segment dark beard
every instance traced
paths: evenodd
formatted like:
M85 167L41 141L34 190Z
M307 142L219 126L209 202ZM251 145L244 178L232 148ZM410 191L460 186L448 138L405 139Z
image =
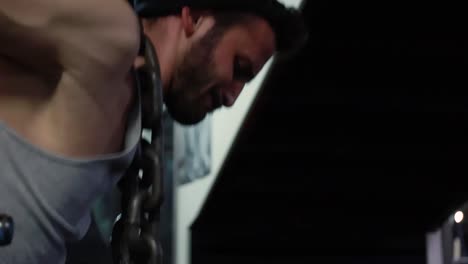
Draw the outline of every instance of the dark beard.
M205 118L207 110L203 108L198 98L187 98L186 91L199 91L216 78L216 70L213 61L213 57L214 51L221 38L222 34L212 29L201 39L192 46L183 60L176 69L172 83L167 95L165 97L165 102L169 113L173 119L182 124L189 125L196 124ZM218 97L215 97L214 107L219 107L221 102L218 102Z

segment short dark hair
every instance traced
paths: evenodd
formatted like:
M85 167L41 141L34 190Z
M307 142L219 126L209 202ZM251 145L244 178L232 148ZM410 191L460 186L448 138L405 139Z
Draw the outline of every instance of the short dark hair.
M136 0L136 10L139 16L143 18L152 18L170 15L180 14L182 7L187 6L199 10L212 11L218 19L219 23L233 23L242 19L241 14L251 14L265 19L271 26L276 36L276 48L278 52L283 55L291 54L303 47L307 40L308 34L304 19L300 10L292 8L288 8L276 0ZM231 14L238 14L238 17Z

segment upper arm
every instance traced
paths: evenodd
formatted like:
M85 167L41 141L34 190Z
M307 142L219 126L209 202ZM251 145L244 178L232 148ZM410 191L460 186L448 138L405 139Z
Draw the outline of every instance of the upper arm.
M137 18L125 0L0 0L0 55L10 57L23 63L40 68L58 66L73 75L78 79L87 78L106 78L109 73L115 76L124 75L131 65L137 51L139 38Z

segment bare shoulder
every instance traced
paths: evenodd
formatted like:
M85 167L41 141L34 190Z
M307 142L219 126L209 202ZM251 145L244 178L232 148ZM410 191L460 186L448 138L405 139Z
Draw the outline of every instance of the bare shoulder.
M94 83L100 79L117 78L124 78L135 58L139 43L139 34L137 18L125 0L82 0L78 1L72 0L62 0L60 9L64 10L51 21L50 26L53 30L53 37L56 41L61 63L70 74L77 77L80 82L90 78ZM101 2L97 6L96 2Z

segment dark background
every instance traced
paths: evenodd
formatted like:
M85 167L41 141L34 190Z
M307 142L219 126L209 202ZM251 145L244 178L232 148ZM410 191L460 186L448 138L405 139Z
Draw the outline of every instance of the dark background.
M463 5L445 2L375 1L306 1L304 11L311 34L308 44L294 60L274 65L255 104L199 217L192 227L192 264L223 263L412 263L425 263L425 233L434 229L468 199L468 142L466 62L468 47Z

